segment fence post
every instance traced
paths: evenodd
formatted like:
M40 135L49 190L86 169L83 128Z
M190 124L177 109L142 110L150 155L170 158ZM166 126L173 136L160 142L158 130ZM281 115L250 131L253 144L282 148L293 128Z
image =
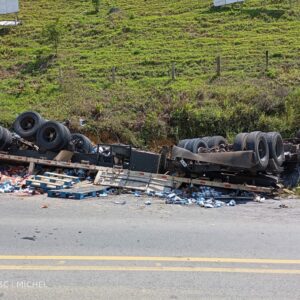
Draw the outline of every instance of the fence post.
M221 75L221 58L219 55L216 59L216 74L219 78Z
M116 67L112 67L112 82L115 83L116 79Z
M61 88L63 85L63 72L60 66L59 69L59 83Z
M172 64L172 75L171 73L172 77L172 80L175 80L176 78L176 65L174 61Z
M266 66L265 71L268 71L269 63L269 51L267 50L265 54Z

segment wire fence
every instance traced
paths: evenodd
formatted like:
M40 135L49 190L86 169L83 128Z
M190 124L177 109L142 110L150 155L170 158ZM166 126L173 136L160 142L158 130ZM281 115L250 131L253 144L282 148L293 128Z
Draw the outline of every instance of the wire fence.
M111 67L95 68L99 74L105 74L113 84L120 79L128 79L139 80L145 78L166 78L173 80L182 77L194 78L199 77L219 77L223 75L238 73L243 73L250 76L266 73L271 70L276 70L281 69L285 70L300 69L300 55L290 54L281 54L281 52L272 52L268 50L264 52L252 56L250 52L248 57L242 56L219 55L213 58L185 59L181 59L170 61L157 61L150 59L143 62L134 64L130 63L123 63L119 65L114 65Z

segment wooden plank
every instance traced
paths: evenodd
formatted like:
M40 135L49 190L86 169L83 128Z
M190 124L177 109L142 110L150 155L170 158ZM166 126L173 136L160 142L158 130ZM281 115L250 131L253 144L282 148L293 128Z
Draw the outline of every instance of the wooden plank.
M96 175L95 179L94 180L94 184L95 184L100 181L100 179L102 175L102 171L99 170Z
M0 153L0 160L4 160L11 161L28 163L33 162L40 165L44 165L58 167L64 168L81 169L96 171L104 169L105 168L94 165L86 165L84 164L67 162L50 160L44 159L40 159L29 157L19 156Z
M34 176L36 180L40 180L43 181L43 180L51 182L60 182L68 184L70 184L74 181L71 179L63 179L52 177L44 176L40 175L36 175Z
M26 185L41 184L45 184L45 185L49 184L49 185L57 187L61 187L65 186L65 184L59 183L59 184L54 182L46 181L37 180L33 179L30 179L26 180Z
M74 153L70 151L65 150L61 150L58 154L53 160L58 161L66 161L64 162L70 161Z
M157 180L149 178L143 178L128 176L124 176L112 177L106 174L101 176L102 180L108 179L106 180L113 179L117 180L116 179L125 181L136 182L140 182L146 184L146 185L151 183L154 182L158 185L164 186L168 184L168 181L166 180L160 181L162 180Z
M97 191L101 191L105 190L109 188L109 186L96 186L92 184L81 187L75 187L67 189L61 189L56 191L75 193L83 193Z
M35 165L35 163L34 162L30 162L28 170L28 172L30 175L34 173Z
M111 187L126 189L144 191L150 190L157 191L163 191L167 188L166 187L161 185L157 186L152 184L148 185L149 184L139 184L138 182L132 183L134 182L125 182L119 181L121 182L115 181L105 181L98 184L102 185L107 186L107 185Z
M53 177L64 178L74 180L80 180L79 177L73 176L68 175L64 174L49 172L45 172L44 175Z
M38 188L44 189L42 190L47 190L61 188L60 186L57 186L49 184L48 184L33 183L29 186L33 187Z

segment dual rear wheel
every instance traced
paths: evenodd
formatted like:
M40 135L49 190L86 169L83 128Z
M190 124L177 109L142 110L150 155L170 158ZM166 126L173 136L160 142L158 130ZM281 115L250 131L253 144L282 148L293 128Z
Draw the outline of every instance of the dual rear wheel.
M194 153L199 153L201 152L205 149L210 149L216 147L218 147L223 144L226 145L227 143L226 139L224 137L220 136L215 136L211 137L206 137L200 138L188 139L180 140L177 145L177 146L185 149L190 151Z
M254 151L259 169L264 170L268 167L269 161L272 158L278 167L281 167L285 160L284 151L283 140L281 136L278 132L270 132L266 133L258 131L249 133L241 133L237 135L234 141L233 147L234 151L241 151L250 150Z
M67 149L71 144L76 152L85 153L91 153L93 148L91 141L85 136L79 133L71 134L68 128L62 124L58 122L54 121L48 121L42 118L37 112L28 111L19 115L15 121L13 125L13 130L21 137L27 140L35 143L42 149L49 151L59 151L63 149ZM9 141L3 140L1 145L1 136L0 137L0 149L5 148ZM7 133L4 134L8 135ZM1 135L1 129L0 134Z

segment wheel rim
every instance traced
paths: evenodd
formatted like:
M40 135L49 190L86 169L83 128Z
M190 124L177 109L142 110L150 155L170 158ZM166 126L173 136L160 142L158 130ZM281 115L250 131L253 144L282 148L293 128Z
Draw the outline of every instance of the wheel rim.
M72 141L76 147L81 149L82 148L84 143L82 139L78 137L75 137L75 139L74 137Z
M27 117L29 118L24 118L20 123L21 126L23 130L29 131L30 130L34 127L36 122L35 121L33 118Z
M55 128L48 128L44 130L43 135L43 139L48 142L50 143L54 141L55 140L57 136L57 132L56 132Z

